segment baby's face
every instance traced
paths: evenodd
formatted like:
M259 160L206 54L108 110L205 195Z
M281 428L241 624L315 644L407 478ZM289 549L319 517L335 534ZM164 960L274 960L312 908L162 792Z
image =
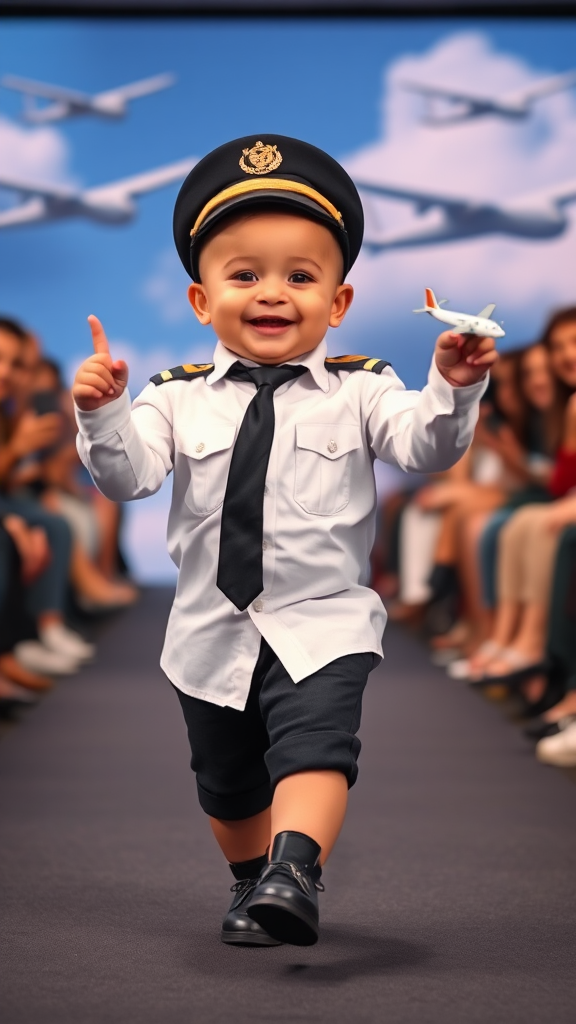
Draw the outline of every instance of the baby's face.
M211 323L215 332L224 345L238 355L262 364L282 363L312 350L323 340L329 326L339 326L352 300L353 290L349 284L339 284L342 274L342 257L338 244L329 230L318 223L296 215L277 213L263 213L241 217L231 222L207 241L200 255L201 284L192 284L189 289L189 299L201 323Z

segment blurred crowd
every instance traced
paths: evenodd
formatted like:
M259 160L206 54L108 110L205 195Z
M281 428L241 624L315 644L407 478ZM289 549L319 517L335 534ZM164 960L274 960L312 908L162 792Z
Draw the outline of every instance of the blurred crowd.
M22 325L8 317L0 317L0 715L9 717L15 709L35 703L40 693L50 688L53 676L71 675L95 655L95 647L78 631L94 616L127 606L137 599L137 589L129 582L119 546L120 507L104 498L95 488L77 456L75 441L76 429L70 392L64 385L58 364L44 356L38 339Z
M387 496L382 506L377 540L373 555L373 584L389 606L391 618L424 631L430 645L432 662L445 668L453 682L479 687L493 700L512 700L529 739L536 741L536 756L544 763L576 767L576 307L555 312L537 342L503 353L491 376L471 449L454 469Z
M372 583L389 608L391 618L425 633L434 663L445 668L453 683L480 687L493 700L513 699L541 762L576 767L576 307L555 312L537 342L503 353L491 375L471 449L453 469L435 477L402 477L403 487L383 500L372 561ZM121 508L98 492L77 457L72 399L56 363L43 355L38 339L20 323L0 316L0 712L3 716L35 701L39 693L50 688L52 676L71 675L96 652L81 633L89 617L130 605L137 599L137 590L128 578L119 543Z

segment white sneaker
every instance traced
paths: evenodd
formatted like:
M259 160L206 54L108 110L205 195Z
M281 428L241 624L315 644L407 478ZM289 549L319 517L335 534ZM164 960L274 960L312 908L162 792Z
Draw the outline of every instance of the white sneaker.
M54 623L39 630L39 635L41 643L52 652L63 655L77 661L86 661L92 659L96 652L95 646L86 642L81 636L61 623Z
M560 732L551 737L546 737L539 741L536 747L536 757L543 763L564 767L576 767L576 722L573 722Z
M52 651L36 640L29 640L18 643L14 649L14 655L22 666L32 672L50 675L71 675L77 672L79 667L79 659L74 659L61 653Z

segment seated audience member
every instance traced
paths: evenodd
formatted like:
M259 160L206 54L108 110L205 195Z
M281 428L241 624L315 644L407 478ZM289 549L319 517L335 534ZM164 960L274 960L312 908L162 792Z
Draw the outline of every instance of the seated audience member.
M479 421L478 432L481 442L501 455L521 483L496 512L488 513L463 505L455 516L455 542L458 548L463 602L470 624L463 649L472 652L472 657L454 661L449 665L448 672L454 678L466 678L475 673L494 653L493 642L486 639L492 632L496 599L495 573L498 537L502 528L518 508L526 504L551 500L546 486L553 470L553 456L558 447L562 428L563 406L550 365L548 350L539 342L519 353L518 366L518 384L524 404L520 444L506 423L499 424L496 429L488 429L484 421Z
M80 461L75 444L76 426L70 393L64 388L58 366L54 362L43 358L39 362L33 379L31 401L51 400L57 404L65 419L65 430L59 444L53 447L39 465L36 484L40 488L41 503L51 511L63 517L69 524L75 543L72 555L71 577L78 591L79 604L87 610L103 610L131 603L137 598L137 589L125 580L118 580L120 506L104 497L93 485Z
M423 487L403 513L400 531L400 598L404 607L421 607L433 598L443 597L454 587L458 577L460 556L466 554L459 543L461 524L467 520L472 512L488 514L507 500L511 492L521 486L523 476L518 471L518 453L524 417L524 407L517 388L518 353L505 353L493 369L490 401L481 403L481 417L470 452L452 470ZM463 638L464 628L460 623L455 632L446 640L450 645ZM490 437L497 428L502 432L501 442L497 450ZM489 418L494 419L496 425L485 426ZM502 435L506 426L507 436Z
M576 631L576 524L564 530L557 555L549 622L546 657L546 662L549 681L564 687L564 694L560 700L538 718L533 720L525 731L529 737L540 741L537 747L537 756L542 762L565 767L576 767L576 661L576 644L574 639Z
M18 555L9 532L4 528L0 496L0 665L4 660L4 668L10 651L18 634L15 628L16 616L20 610L20 596L18 583L20 572ZM51 683L47 678L33 677L28 673L21 671L26 677L27 687L17 683L0 669L0 717L11 717L15 710L31 705L35 701L34 690L48 689ZM29 573L35 569L34 560L42 557L42 553L36 544L37 552L31 551L25 570Z
M94 573L86 573L81 550L73 541L69 526L63 517L47 510L39 501L36 485L41 478L44 458L62 443L66 427L65 415L55 409L34 411L34 404L31 400L32 383L40 359L38 344L16 322L0 318L0 397L1 417L0 442L0 490L2 498L2 522L18 553L22 566L26 610L39 639L20 639L11 650L4 650L0 657L0 671L22 685L41 687L39 677L47 674L69 674L76 671L81 662L93 656L94 648L66 625L64 613L70 577L80 592L97 601L101 598L102 587L113 588L113 584L97 574L97 588L93 583ZM32 575L29 567L35 550L36 568Z
M576 494L569 493L576 488L576 308L557 313L549 323L543 341L549 353L551 367L561 394L564 410L561 439L548 481L548 489L554 501L546 504L529 504L514 513L501 530L498 547L497 591L498 600L490 648L486 658L478 657L471 667L483 682L502 682L511 685L530 680L524 691L527 698L537 705L544 692L545 681L541 674L545 655L550 599L555 562L564 529L576 521Z

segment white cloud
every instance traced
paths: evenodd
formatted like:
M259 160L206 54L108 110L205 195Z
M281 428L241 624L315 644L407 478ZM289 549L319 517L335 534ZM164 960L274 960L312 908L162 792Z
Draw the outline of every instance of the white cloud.
M382 105L384 118L382 139L348 156L346 166L354 177L486 199L512 198L575 178L574 155L576 148L576 96L573 90L548 97L535 105L532 115L524 121L515 122L489 117L441 128L422 125L422 98L401 88L400 81L410 80L458 87L492 95L526 86L551 73L549 68L532 69L514 55L495 52L485 35L466 31L446 38L424 55L403 55L390 67L385 79ZM339 351L344 339L382 332L390 337L385 354L402 344L393 338L410 310L421 303L423 286L429 285L450 298L456 308L474 311L492 300L498 303L497 315L505 316L509 342L535 337L549 308L575 302L576 227L572 225L557 239L540 242L496 236L390 251L372 257L363 251L351 275L357 295L351 318L341 329ZM381 232L415 223L418 216L411 204L379 199L366 201L367 220L377 216ZM576 203L568 215L576 222ZM438 217L433 209L425 217Z
M63 135L56 128L47 126L27 128L0 115L0 175L12 177L17 176L29 180L72 183L69 167L69 148Z
M144 281L142 289L142 296L156 308L162 321L168 324L175 324L183 322L192 315L187 296L187 288L190 282L175 250L171 248L164 250L158 254L153 271Z

